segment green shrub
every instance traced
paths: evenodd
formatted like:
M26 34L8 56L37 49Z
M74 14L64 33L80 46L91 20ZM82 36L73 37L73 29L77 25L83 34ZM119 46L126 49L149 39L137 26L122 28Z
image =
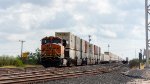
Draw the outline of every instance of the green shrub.
M139 59L132 59L134 60L130 60L129 63L129 67L132 68L140 66L139 65Z
M23 62L21 61L23 60L21 60L17 58L16 57L15 64L14 65L18 67L20 67L24 66Z

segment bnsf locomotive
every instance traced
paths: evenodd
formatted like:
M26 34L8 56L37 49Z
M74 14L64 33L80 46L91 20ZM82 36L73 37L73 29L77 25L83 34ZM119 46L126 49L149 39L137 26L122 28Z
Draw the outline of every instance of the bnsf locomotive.
M44 67L57 66L64 66L81 65L94 64L98 64L103 61L99 59L103 59L104 62L106 60L104 59L108 57L108 59L106 61L109 59L108 55L101 55L101 48L95 45L91 44L88 42L82 39L81 39L77 36L76 36L69 32L55 32L55 36L45 37L42 39L41 44L41 60L42 64ZM113 60L113 58L110 59Z

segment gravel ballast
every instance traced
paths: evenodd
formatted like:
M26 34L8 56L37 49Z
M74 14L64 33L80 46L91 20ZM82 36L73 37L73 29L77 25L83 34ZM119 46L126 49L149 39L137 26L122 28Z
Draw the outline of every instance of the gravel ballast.
M135 78L126 76L127 75L123 75L122 72L124 72L128 70L130 70L126 67L121 67L121 69L119 69L119 70L108 73L101 74L97 75L92 75L88 76L90 75L86 75L79 77L75 78L71 78L59 80L50 81L43 84L125 84L132 80L136 79Z
M142 70L138 69L135 69L125 72L125 75L128 76L136 78L138 78L150 80L150 69L148 68Z

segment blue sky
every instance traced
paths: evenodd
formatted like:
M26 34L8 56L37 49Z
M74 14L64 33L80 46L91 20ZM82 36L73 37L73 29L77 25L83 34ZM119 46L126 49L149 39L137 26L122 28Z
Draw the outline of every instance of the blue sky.
M11 55L15 55L20 54L20 44L17 40L24 40L26 41L24 45L24 51L29 51L34 52L35 48L40 48L40 39L45 36L49 36L54 35L54 32L59 31L69 31L77 35L86 40L88 40L89 33L92 37L92 43L101 46L103 52L108 50L107 45L110 44L110 51L114 52L124 58L129 57L130 59L135 57L135 49L138 54L139 49L145 49L145 43L144 8L144 0L0 0L0 55L6 54Z

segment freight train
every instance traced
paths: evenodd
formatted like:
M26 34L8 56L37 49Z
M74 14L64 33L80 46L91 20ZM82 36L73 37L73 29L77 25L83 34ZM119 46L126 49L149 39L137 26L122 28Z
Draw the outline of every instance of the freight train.
M101 54L101 48L98 46L90 43L69 32L55 32L55 36L44 37L41 41L41 62L44 67L57 66L65 66L82 65L99 64L99 63L111 61L117 61L120 60L115 57L117 56L110 55L113 57L110 57L109 53L107 53Z

